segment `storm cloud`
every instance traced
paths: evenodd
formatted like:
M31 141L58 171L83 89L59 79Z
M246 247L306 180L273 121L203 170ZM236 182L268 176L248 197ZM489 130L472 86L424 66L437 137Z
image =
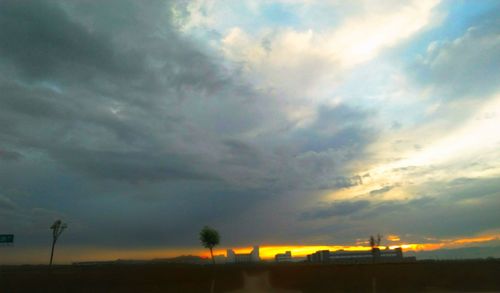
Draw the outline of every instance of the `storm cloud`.
M17 231L22 239L30 235L32 244L43 243L43 233L35 231L40 222L47 224L57 217L64 217L74 231L67 242L111 245L128 241L129 245L179 245L196 243L195 233L199 226L214 223L229 231L240 224L238 215L285 197L288 191L345 187L352 184L354 174L344 168L347 163L363 155L364 147L372 140L375 129L363 125L372 113L349 106L318 106L318 114L311 124L297 128L287 115L280 97L257 88L208 52L204 52L178 32L172 22L171 3L157 0L142 5L136 2L110 1L102 5L88 2L28 1L2 1L0 9L0 37L8 42L1 42L0 111L1 158L12 163L5 166L2 192L13 194L13 202L5 200L3 206L21 205L19 211L1 225L19 224L25 230ZM114 227L112 233L98 232L89 243L89 235L95 227ZM179 235L174 242L159 235L164 233ZM262 238L272 231L253 231ZM232 242L241 243L245 239L234 237ZM138 234L141 240L129 240Z
M306 220L323 219L332 217L337 216L346 216L355 213L359 212L364 209L368 208L370 206L370 202L366 200L360 200L358 201L341 201L333 202L326 206L317 208L315 210L304 212L302 215L302 219Z
M489 212L498 206L497 140L491 130L498 116L493 104L484 112L472 112L486 106L486 97L496 95L498 71L497 5L481 19L445 38L436 33L440 24L428 21L447 6L432 0L406 10L407 4L383 1L385 9L364 9L359 3L320 7L315 2L289 5L281 3L283 9L297 15L295 22L266 18L267 3L248 1L193 5L188 1L16 1L0 1L0 213L5 216L0 224L0 231L15 231L18 248L45 247L50 223L60 217L71 227L64 233L66 244L73 247L154 248L198 247L197 231L205 225L213 225L222 233L225 246L259 243L351 243L374 232L413 235L414 239L438 235L455 236L478 233L498 227L498 216ZM444 148L439 140L451 133L459 138L448 144L468 149L444 162L436 160L457 150ZM369 46L362 40L344 38L355 29L362 36L384 36ZM477 134L486 148L467 155L473 144L461 139ZM387 36L387 22L418 17L420 21L401 24ZM333 24L323 10L339 14L339 23ZM302 15L295 10L302 5L313 5ZM312 24L310 13L326 18ZM250 17L248 13L250 6L256 9Z

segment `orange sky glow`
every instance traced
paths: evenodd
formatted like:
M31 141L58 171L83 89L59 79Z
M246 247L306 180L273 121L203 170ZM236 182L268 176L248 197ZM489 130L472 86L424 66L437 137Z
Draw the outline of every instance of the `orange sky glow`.
M124 259L133 259L142 260L168 258L183 255L197 255L203 257L210 257L209 250L201 247L170 248L120 249L93 247L94 248L84 247L65 246L61 245L56 251L58 263L69 263L81 261L98 261ZM473 237L446 239L439 239L429 238L429 242L425 243L407 243L403 241L395 241L395 239L400 237L396 235L390 235L386 238L392 243L389 248L402 247L404 251L426 251L447 248L456 248L477 245L488 245L500 240L500 233L492 233ZM302 257L320 250L369 250L371 247L364 245L293 245L260 245L260 254L261 258L266 260L273 259L275 254L287 251L291 251L294 257ZM1 252L0 256L5 264L36 263L46 263L48 255L48 250L39 248L27 249L23 249L22 257L11 253L12 249L18 250L22 248L8 247ZM231 248L237 253L249 253L253 247L230 247L220 246L214 249L214 255L226 255L226 249ZM381 246L382 250L387 246Z
M399 242L400 239L398 235L391 235L388 237L390 241L398 241L398 242L388 246L391 248L402 247L404 251L410 251L433 250L444 248L456 248L468 245L469 244L485 244L496 240L500 240L500 234L492 234L473 237L453 239L442 239L435 242L423 243L411 243ZM286 251L291 251L293 256L302 257L320 250L365 250L370 250L369 246L358 245L354 246L344 245L322 245L312 246L289 245L262 245L260 248L260 256L265 259L273 258L278 253L282 253ZM235 253L246 253L251 251L251 246L246 248L234 248ZM221 248L214 250L214 255L226 254L226 250ZM209 257L209 251L199 254L205 257ZM387 246L379 246L384 250Z

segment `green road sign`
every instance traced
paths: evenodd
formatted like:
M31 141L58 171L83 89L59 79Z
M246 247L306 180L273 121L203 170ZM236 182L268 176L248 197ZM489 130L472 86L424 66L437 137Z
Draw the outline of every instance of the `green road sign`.
M14 235L12 234L0 234L0 243L13 243L14 239Z

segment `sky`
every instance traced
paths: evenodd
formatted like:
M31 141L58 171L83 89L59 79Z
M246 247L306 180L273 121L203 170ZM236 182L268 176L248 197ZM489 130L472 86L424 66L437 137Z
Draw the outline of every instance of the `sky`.
M261 245L266 256L290 248L298 255L323 247L337 248L366 246L369 235L382 234L384 245L427 250L459 247L500 245L500 21L500 2L492 0L378 0L319 0L67 1L25 1L1 0L0 9L0 234L15 234L15 246L1 247L0 254L5 263L40 263L48 260L51 238L49 227L57 218L68 224L57 245L56 262L125 258L148 258L204 253L197 235L205 224L215 228L221 233L220 250Z

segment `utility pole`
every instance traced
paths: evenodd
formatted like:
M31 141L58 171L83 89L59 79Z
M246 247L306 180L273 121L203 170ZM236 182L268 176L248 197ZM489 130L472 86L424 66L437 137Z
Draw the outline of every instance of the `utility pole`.
M50 261L49 266L52 266L54 252L54 248L57 241L57 240L63 231L63 230L67 228L67 225L60 220L56 220L50 228L52 231L53 229L53 238L51 252Z

